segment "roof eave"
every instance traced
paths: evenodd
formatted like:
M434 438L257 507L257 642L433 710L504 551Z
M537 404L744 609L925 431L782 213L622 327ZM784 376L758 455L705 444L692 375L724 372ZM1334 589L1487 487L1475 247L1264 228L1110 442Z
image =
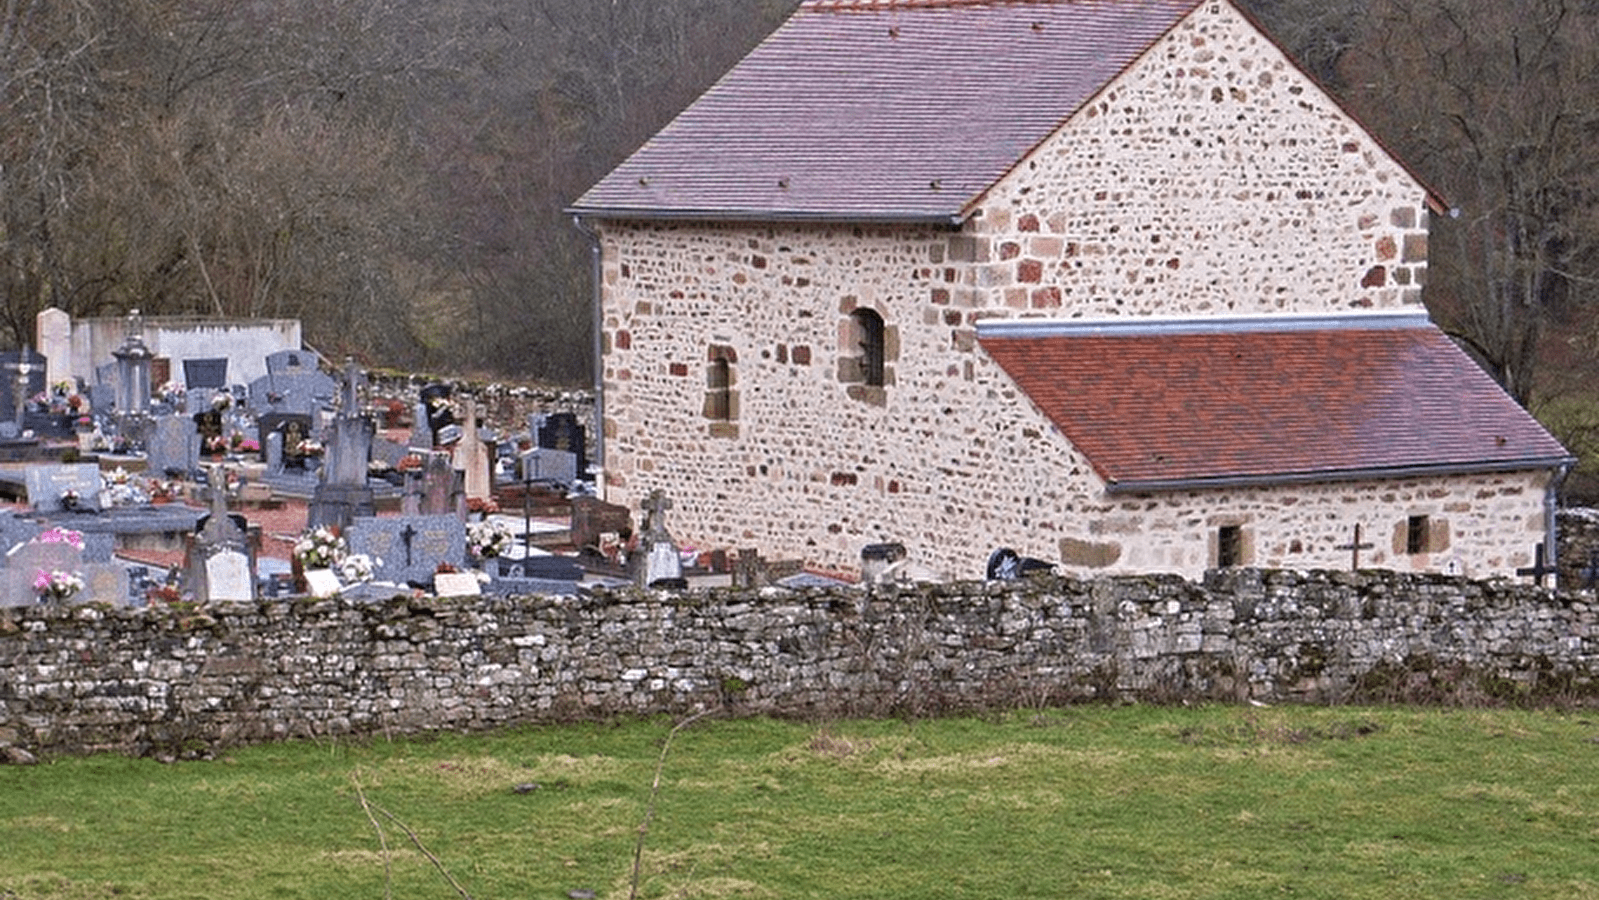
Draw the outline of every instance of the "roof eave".
M565 208L566 214L596 220L666 221L710 223L782 223L892 225L925 225L958 228L965 224L967 214L960 212L942 212L938 213L885 211L877 212L775 210L749 210L639 207L610 207L576 205Z
M1492 461L1280 473L1246 473L1167 479L1105 480L1107 494L1134 494L1249 487L1268 487L1325 482L1342 482L1422 477L1442 477L1522 471L1561 470L1577 463L1576 457L1567 455Z

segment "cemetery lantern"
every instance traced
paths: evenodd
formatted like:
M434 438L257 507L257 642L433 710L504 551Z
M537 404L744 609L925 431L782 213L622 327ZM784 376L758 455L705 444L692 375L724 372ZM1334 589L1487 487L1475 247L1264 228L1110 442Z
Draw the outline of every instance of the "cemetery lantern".
M143 413L151 394L150 374L153 355L144 342L142 316L136 308L129 313L124 344L112 353L118 364L119 383L117 388L116 407L121 414L134 414Z

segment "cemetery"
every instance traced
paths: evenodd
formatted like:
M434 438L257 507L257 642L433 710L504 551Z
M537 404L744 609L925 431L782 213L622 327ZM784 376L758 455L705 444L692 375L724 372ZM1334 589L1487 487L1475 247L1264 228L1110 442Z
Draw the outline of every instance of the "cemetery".
M77 324L53 308L37 317L38 346L0 355L0 551L0 607L97 604L124 607L266 601L307 596L377 602L398 597L575 594L581 585L681 586L732 582L734 565L726 551L702 554L675 545L668 530L669 498L653 495L640 511L611 506L592 496L592 403L587 398L487 389L408 376L373 376L348 359L337 365L298 345L298 328L146 323L136 310L120 322L115 340L105 320ZM794 575L798 567L772 566L769 575ZM755 554L746 553L742 574L750 578Z

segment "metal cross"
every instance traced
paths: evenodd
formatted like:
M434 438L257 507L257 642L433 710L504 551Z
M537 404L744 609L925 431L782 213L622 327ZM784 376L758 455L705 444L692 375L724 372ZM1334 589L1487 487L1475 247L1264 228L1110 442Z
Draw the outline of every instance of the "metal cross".
M406 554L406 565L409 566L413 564L412 557L412 542L414 538L418 533L410 523L407 523L403 531L399 532L404 545Z
M1534 579L1534 583L1541 587L1546 576L1558 573L1556 568L1546 564L1546 545L1541 542L1536 545L1535 554L1535 564L1530 567L1518 568L1515 573L1519 576L1530 576Z
M1358 522L1354 527L1354 533L1353 540L1348 544L1337 546L1335 550L1348 550L1352 552L1352 570L1360 569L1359 555L1361 550L1371 549L1375 546L1369 542L1362 543L1362 527Z

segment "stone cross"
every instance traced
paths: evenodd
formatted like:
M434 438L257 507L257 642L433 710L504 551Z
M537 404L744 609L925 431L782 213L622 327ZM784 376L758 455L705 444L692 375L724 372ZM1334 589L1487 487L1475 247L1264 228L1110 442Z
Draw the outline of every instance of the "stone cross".
M673 504L661 489L654 489L641 505L646 514L646 519L642 537L646 542L653 539L670 540L665 525L666 511L672 508Z
M341 401L340 415L346 418L357 417L360 413L360 406L358 394L358 387L359 371L353 357L346 356L345 365L345 376Z
M1362 542L1362 527L1358 522L1354 527L1354 535L1352 541L1348 544L1338 546L1333 549L1352 551L1352 561L1351 566L1352 570L1358 570L1360 566L1359 554L1361 550L1371 549L1375 546L1369 542Z

